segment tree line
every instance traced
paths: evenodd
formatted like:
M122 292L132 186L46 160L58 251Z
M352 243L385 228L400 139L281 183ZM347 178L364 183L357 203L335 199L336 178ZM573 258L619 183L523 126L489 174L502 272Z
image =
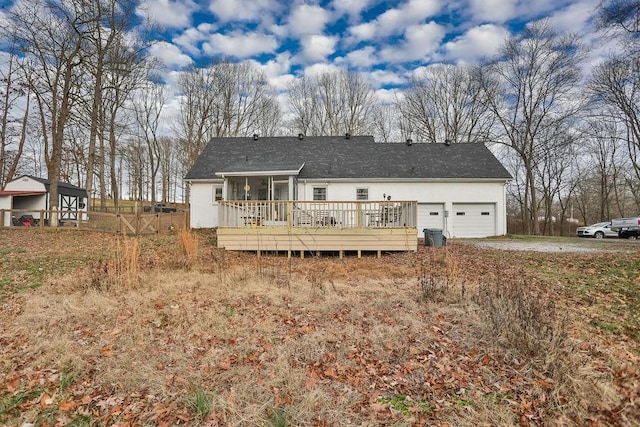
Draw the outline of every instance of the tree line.
M109 197L117 206L126 188L129 199L174 202L184 193L182 179L211 137L294 135L373 134L378 142L398 142L410 138L419 143L464 142L489 144L514 177L508 188L510 214L527 234L561 234L568 218L589 222L640 212L640 71L639 38L640 6L632 0L614 0L602 3L594 19L600 31L618 51L591 65L588 49L577 35L556 32L547 21L537 21L506 40L497 55L473 65L437 64L415 70L409 83L389 102L382 102L364 74L343 70L296 78L283 93L276 90L256 64L220 59L205 67L193 67L174 73L174 85L165 83L166 71L148 54L154 27L136 19L137 0L36 0L16 2L6 13L7 23L1 30L4 67L0 70L0 188L23 172L47 177L51 182L52 209L56 209L59 179L81 185L104 206ZM165 119L168 108L177 110L169 124Z

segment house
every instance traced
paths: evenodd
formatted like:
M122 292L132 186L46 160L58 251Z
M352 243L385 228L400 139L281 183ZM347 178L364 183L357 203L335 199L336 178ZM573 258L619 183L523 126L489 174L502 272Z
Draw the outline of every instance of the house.
M37 219L41 217L39 213L43 212L44 219L48 221L48 210L50 206L50 180L33 176L25 175L6 183L4 190L0 191L0 210L9 211L15 211L15 216L30 215ZM83 215L82 219L86 221L86 214L88 207L88 195L85 189L63 182L58 183L58 206L60 213L59 219L69 221L78 219L78 214ZM1 220L4 226L11 226L11 215L6 215Z
M424 228L440 228L446 237L484 237L506 234L506 184L512 177L485 145L474 143L437 144L417 143L375 143L373 136L291 137L261 137L255 136L242 138L215 138L210 141L185 177L190 187L190 223L193 228L218 228L218 234L249 229L251 233L279 226L297 227L304 225L319 229L325 228L324 222L334 222L332 230L349 228L389 230L409 229L405 235L422 236ZM402 212L401 218L395 218L397 227L388 222L378 228L380 212L392 208ZM322 220L310 221L311 213ZM295 202L295 206L284 205L283 201ZM326 215L330 211L338 215Z

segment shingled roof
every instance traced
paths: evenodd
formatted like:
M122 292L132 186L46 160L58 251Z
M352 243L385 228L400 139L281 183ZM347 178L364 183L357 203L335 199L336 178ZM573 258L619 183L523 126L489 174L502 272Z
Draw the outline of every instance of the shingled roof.
M376 143L372 136L323 137L268 137L212 138L186 176L186 180L216 179L222 174L238 174L245 172L291 171L300 169L299 178L319 179L380 178L416 179L421 178L444 179L490 179L507 180L512 178L509 173L484 144L472 143L435 144L431 143Z

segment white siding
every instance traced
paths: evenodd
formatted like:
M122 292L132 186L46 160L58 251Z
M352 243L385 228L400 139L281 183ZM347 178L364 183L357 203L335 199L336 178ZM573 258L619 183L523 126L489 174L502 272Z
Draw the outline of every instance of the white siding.
M327 199L339 201L356 200L356 188L365 187L369 189L369 200L382 200L383 196L391 196L391 200L399 200L416 201L420 204L424 203L444 205L443 226L434 228L442 228L444 236L451 237L477 237L478 231L469 229L469 236L464 229L458 229L458 234L454 234L452 212L454 204L478 204L493 205L493 210L490 216L493 223L491 231L484 227L485 236L506 234L506 223L505 186L503 182L463 181L454 182L438 181L417 181L405 182L363 181L355 182L310 180L306 181L302 179L298 183L299 196L300 200L312 200L312 187L321 183L327 186ZM422 228L419 221L418 235L422 235Z
M218 204L214 201L215 193L215 187L221 186L223 182L212 182L200 183L191 184L190 193L190 224L192 228L212 228L218 226Z
M327 188L327 200L338 201L356 201L356 188L368 188L369 201L382 200L384 196L391 196L391 200L404 201L417 201L422 208L423 216L418 218L418 235L421 236L424 228L442 228L446 237L474 237L506 234L505 186L503 182L478 182L460 181L456 182L430 181L395 182L378 180L362 181L299 180L297 190L299 200L313 200L313 187L322 186ZM196 182L191 185L191 228L208 228L218 226L218 208L213 199L213 187L222 183L208 182ZM478 208L478 219L468 227L463 219L454 231L454 206L458 207L466 205ZM432 216L428 215L431 207L437 207L441 214ZM491 214L482 216L480 212L487 212Z
M36 191L45 192L46 190L45 185L28 177L24 177L11 181L6 184L5 190L10 191Z

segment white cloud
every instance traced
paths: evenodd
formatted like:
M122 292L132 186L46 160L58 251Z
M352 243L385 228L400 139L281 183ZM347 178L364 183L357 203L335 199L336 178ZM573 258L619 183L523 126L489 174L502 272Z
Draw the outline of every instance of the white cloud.
M342 71L340 68L332 64L321 63L317 63L305 68L303 72L305 77L313 78L317 78L319 75L327 73L334 73Z
M517 0L470 0L469 3L470 11L473 16L473 22L497 22L502 23L514 17L516 13L516 6Z
M279 8L279 2L272 0L212 0L209 9L221 22L236 21L253 21L262 20L266 14L270 15L276 12Z
M600 2L600 0L588 0L590 1L577 2L551 15L549 19L552 26L557 32L570 32L577 33L582 31L585 27L587 22L594 14L596 9Z
M376 28L377 28L375 23L365 23L363 24L357 25L349 28L349 33L357 40L369 40L373 39L376 34Z
M358 68L369 67L376 64L380 62L376 54L376 49L371 46L367 46L361 49L352 51L345 55L344 60L352 67Z
M383 105L393 104L398 100L402 98L402 92L397 89L378 89L375 93L377 97Z
M385 37L391 35L402 34L409 27L417 25L421 23L426 19L435 15L440 9L441 6L438 0L409 0L398 8L389 9L380 15L373 21L350 28L350 34L358 40L369 40L376 38Z
M379 87L387 85L401 85L407 82L406 80L396 73L386 70L375 70L369 74L369 79L375 87Z
M197 55L200 51L198 44L203 41L207 40L210 26L209 24L202 24L196 28L190 28L186 29L183 33L173 39L173 42L182 47L184 50L193 55Z
M261 70L265 73L270 84L278 90L285 90L294 78L294 76L289 73L291 62L290 53L279 53L275 59L270 60L263 64L253 60L247 61L254 65L257 69Z
M401 43L384 47L380 53L380 57L385 60L394 63L419 60L427 60L429 55L435 52L438 48L445 34L445 28L435 22L431 22L427 24L413 26L405 30L404 39Z
M136 13L140 16L148 18L164 27L171 28L183 28L188 26L191 21L191 14L199 7L191 0L143 0L137 8Z
M461 62L472 62L483 57L489 57L495 55L503 44L510 34L505 28L491 24L486 24L470 29L464 34L452 41L445 44L446 57Z
M332 37L320 35L305 36L300 42L302 50L299 56L303 61L324 61L327 57L335 52L335 46L337 42L337 37Z
M333 0L332 4L334 9L340 14L345 14L350 16L355 17L359 16L363 9L364 9L369 5L369 0Z
M251 33L212 34L208 42L203 44L203 51L209 54L218 54L220 53L241 58L246 58L254 55L273 52L278 46L276 39L272 36L253 32Z
M322 33L326 24L330 20L330 15L328 11L318 6L303 4L294 8L287 21L290 34L295 37Z
M149 49L150 55L158 59L168 67L178 66L180 67L190 65L193 61L190 57L181 52L181 50L176 46L170 43L164 42L156 42Z

